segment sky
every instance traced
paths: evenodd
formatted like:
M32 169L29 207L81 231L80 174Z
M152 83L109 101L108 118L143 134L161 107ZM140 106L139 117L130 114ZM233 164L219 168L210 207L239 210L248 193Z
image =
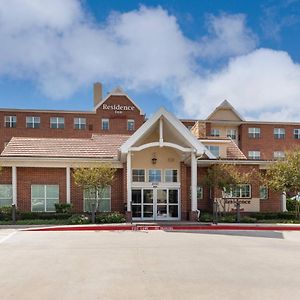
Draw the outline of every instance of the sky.
M300 0L171 0L167 1L103 0L9 0L0 0L0 107L7 108L93 110L93 82L102 82L105 95L115 87L119 86L150 116L162 105L181 118L206 118L215 107L226 99L247 119L255 119L267 121L300 121Z

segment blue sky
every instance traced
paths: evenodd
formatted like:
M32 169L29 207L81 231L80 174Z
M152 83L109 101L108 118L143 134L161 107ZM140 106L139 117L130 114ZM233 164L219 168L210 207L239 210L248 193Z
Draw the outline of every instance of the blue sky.
M92 84L96 81L103 82L105 94L119 84L142 108L149 115L163 105L181 117L202 118L207 116L213 107L227 98L246 118L270 120L300 120L297 113L300 109L300 0L272 1L221 1L215 0L189 1L175 0L171 1L69 0L64 1L56 0L48 1L13 0L0 2L0 99L0 107L54 109L92 110Z

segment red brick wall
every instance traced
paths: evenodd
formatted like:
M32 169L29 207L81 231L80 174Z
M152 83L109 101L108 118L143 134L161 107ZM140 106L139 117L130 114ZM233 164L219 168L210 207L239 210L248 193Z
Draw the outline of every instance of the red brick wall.
M12 184L12 168L10 167L4 167L1 172L0 179L0 184Z
M293 130L300 127L299 125L285 125L263 124L258 124L244 124L240 126L240 147L244 154L248 157L248 151L255 150L260 151L261 155L261 159L272 160L274 151L284 151L300 147L300 140L294 139ZM260 128L261 132L261 137L256 139L249 138L248 133L248 128L255 127ZM285 128L285 139L278 139L280 140L274 138L274 128Z
M181 189L181 220L188 220L189 216L190 209L189 202L189 192L188 187L189 187L188 183L187 172L187 166L182 162L181 161L180 169Z
M121 114L117 114L113 111L102 110L100 106L96 112L79 113L73 112L50 112L10 111L0 111L0 151L2 151L4 147L4 143L9 141L13 137L38 137L61 138L88 138L92 136L92 134L99 134L103 133L108 134L132 134L133 131L127 131L127 119L135 119L135 129L137 129L145 122L145 115L140 115L140 111L136 109L133 111L126 111ZM111 96L104 104L110 104L133 105L127 97L123 96ZM50 129L50 117L57 117L65 117L65 129ZM31 128L26 128L26 116L40 116L40 128L33 129ZM86 118L87 125L85 130L74 129L74 117L81 117ZM11 115L17 117L17 124L16 128L6 128L4 125L4 117ZM101 118L110 118L110 129L107 131L101 131ZM88 128L90 124L93 128Z

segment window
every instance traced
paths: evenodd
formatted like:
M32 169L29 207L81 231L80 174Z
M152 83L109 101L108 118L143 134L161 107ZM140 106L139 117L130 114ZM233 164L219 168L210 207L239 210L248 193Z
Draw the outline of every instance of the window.
M217 146L207 145L206 147L214 156L218 158L219 156L220 158L220 151L219 146Z
M5 116L5 127L8 128L15 128L16 126L17 119L16 116Z
M135 182L145 182L145 170L143 169L133 169L132 172L132 181Z
M64 117L51 117L50 120L50 128L55 129L64 129Z
M230 188L230 190L229 191L225 191L225 198L251 198L251 188L250 184L243 184Z
M294 139L300 139L300 129L294 129Z
M260 151L248 151L248 157L249 159L258 160L260 159Z
M260 199L268 199L268 188L265 186L260 186L260 191L259 189L260 193Z
M40 128L40 117L34 116L27 116L26 119L26 128Z
M59 185L31 185L31 206L32 212L54 212L55 210L55 204L60 202L59 201Z
M215 128L212 128L211 131L211 136L219 137L220 135L219 129Z
M227 137L229 137L234 140L237 138L237 130L235 129L227 129Z
M109 119L102 119L102 130L109 130Z
M198 200L203 199L203 187L201 186L197 186L197 198Z
M103 212L110 212L111 210L111 188L112 187L108 186L102 191L102 198L99 192L94 193L90 190L85 190L84 193L84 211L92 211L92 205L94 202L96 210L96 211Z
M86 118L82 118L78 117L79 118L74 118L74 129L77 129L82 130L86 129Z
M12 185L10 184L0 184L0 207L9 206L13 205L12 204Z
M176 170L165 170L165 182L177 182L178 180L178 171Z
M274 138L277 139L284 139L285 137L285 129L283 128L274 128Z
M273 156L275 160L281 160L285 158L285 153L282 151L274 151Z
M260 138L261 134L261 132L260 128L248 128L248 137L251 138Z
M151 169L149 170L148 171L148 181L151 182L161 182L161 170L155 169Z
M133 119L129 119L128 121L127 119L127 130L130 131L134 131L135 129L135 121Z

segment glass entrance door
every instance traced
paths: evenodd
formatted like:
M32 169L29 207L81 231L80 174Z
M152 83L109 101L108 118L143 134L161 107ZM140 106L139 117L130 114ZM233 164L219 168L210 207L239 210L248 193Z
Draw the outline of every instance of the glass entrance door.
M156 220L163 220L178 219L179 217L179 199L178 195L179 191L178 189L157 189L156 192Z

